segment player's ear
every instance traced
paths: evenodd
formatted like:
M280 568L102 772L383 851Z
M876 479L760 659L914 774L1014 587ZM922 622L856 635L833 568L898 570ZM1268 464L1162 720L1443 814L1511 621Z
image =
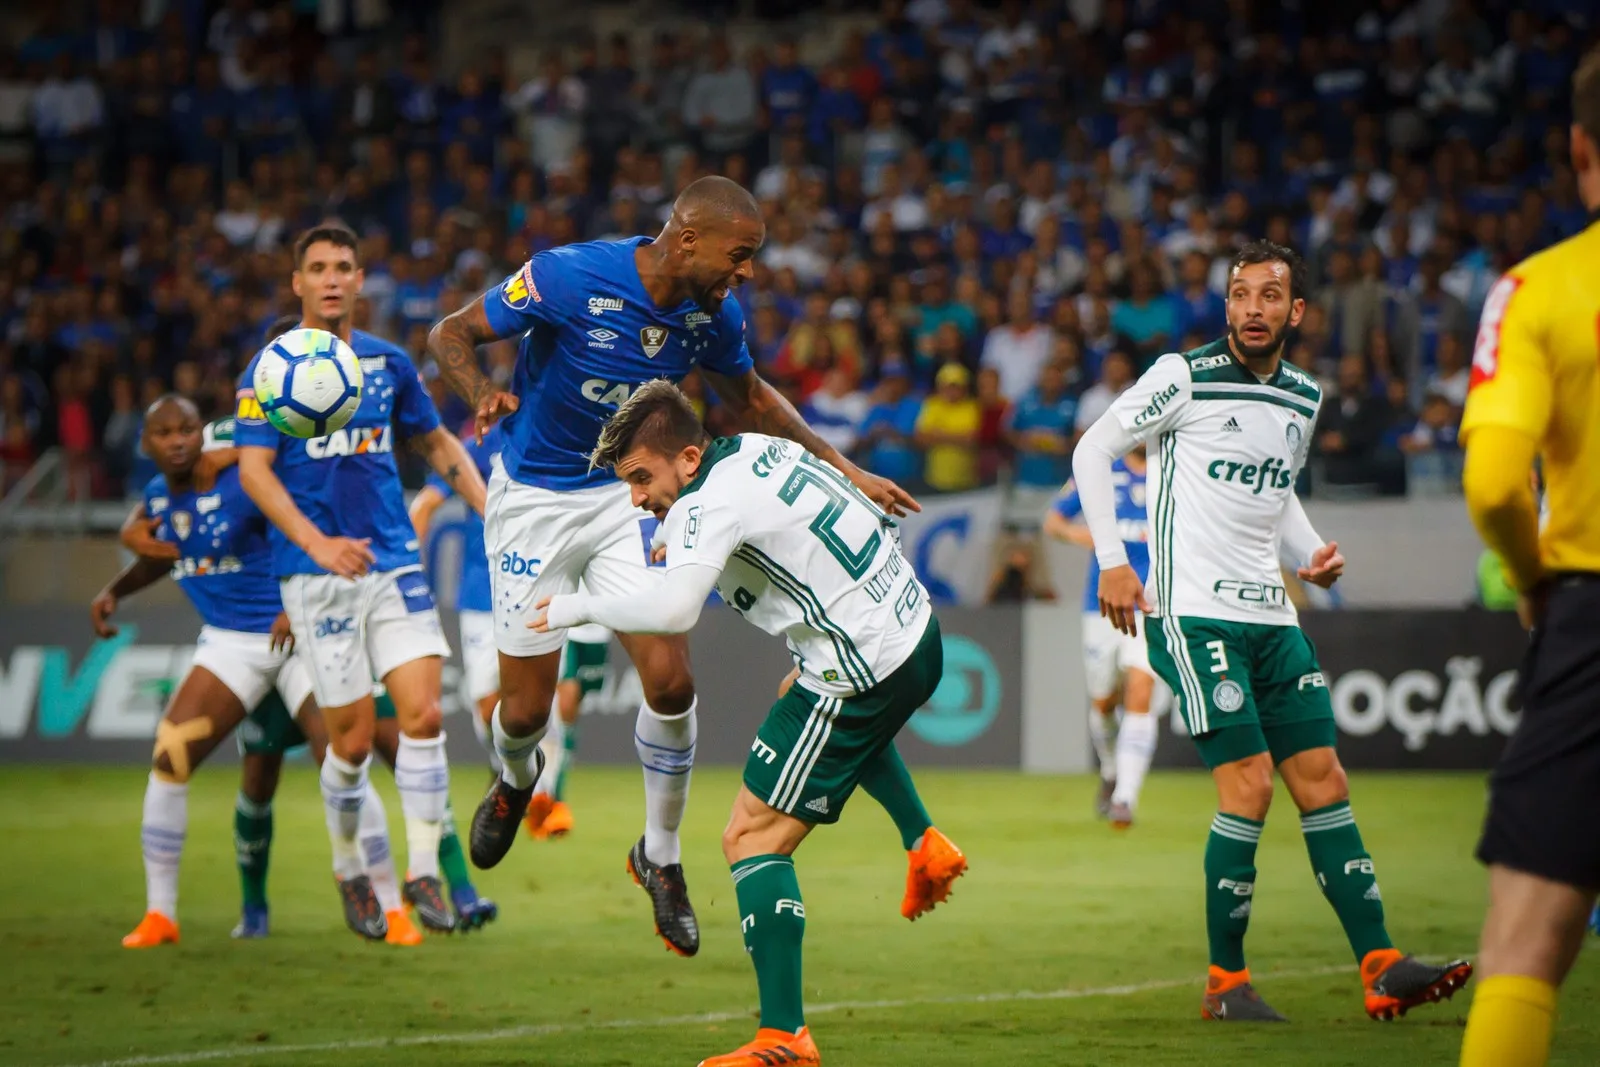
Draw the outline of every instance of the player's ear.
M685 226L679 229L678 240L678 250L687 255L693 255L698 242L698 233L693 227Z
M291 276L291 287L294 294L297 298L303 297L302 286L302 276L300 270L296 269Z
M1574 122L1569 129L1569 148L1572 167L1575 174L1581 174L1590 168L1600 163L1600 159L1596 159L1596 154L1600 151L1600 147L1592 142L1580 124Z
M1305 311L1306 303L1303 298L1297 298L1291 301L1291 309L1288 322L1289 327L1297 327L1302 319Z
M358 266L355 271L354 275L355 291L358 295L363 289L365 275L364 268Z

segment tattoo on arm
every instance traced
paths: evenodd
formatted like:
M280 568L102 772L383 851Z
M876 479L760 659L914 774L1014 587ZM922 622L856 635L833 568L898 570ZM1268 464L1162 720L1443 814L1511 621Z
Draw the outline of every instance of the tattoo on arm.
M451 389L475 408L495 389L493 382L484 374L479 364L476 350L478 346L501 339L489 326L482 295L469 304L444 319L434 326L428 337L427 352L436 362L445 381Z
M458 464L451 464L444 473L444 478L448 484L454 487L460 475L460 469Z
M844 459L835 449L812 430L799 413L780 392L752 370L743 377L735 378L703 370L704 375L722 399L734 409L745 424L758 432L785 438L794 441L819 458L838 465Z

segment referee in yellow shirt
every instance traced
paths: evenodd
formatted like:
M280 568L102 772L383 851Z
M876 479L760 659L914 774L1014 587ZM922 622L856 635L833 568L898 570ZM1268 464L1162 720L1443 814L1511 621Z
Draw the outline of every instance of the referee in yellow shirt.
M1587 56L1574 77L1570 152L1582 199L1592 214L1585 231L1519 264L1495 285L1482 312L1461 436L1466 448L1464 487L1469 510L1485 542L1502 557L1531 635L1520 678L1524 707L1522 721L1490 779L1489 809L1477 855L1490 868L1490 898L1478 962L1479 980L1464 1039L1460 1067L1540 1067L1547 1062L1558 991L1581 946L1600 882L1600 49ZM1543 531L1528 475L1536 456L1541 459L1549 509Z

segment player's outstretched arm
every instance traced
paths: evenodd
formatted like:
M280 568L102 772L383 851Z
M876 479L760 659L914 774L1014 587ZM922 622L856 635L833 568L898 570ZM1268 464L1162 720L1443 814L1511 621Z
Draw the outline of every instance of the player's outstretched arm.
M483 294L435 325L429 333L426 350L436 363L445 382L474 409L477 441L481 443L484 433L501 418L517 410L520 402L515 395L498 389L482 371L476 354L479 346L509 337L512 333L500 333L490 324L485 304L492 294Z
M148 517L142 502L135 505L119 531L119 540L125 549L137 556L170 563L180 558L181 552L175 544L162 540L154 535L161 520Z
M261 511L281 532L324 570L351 580L364 574L375 560L367 540L325 536L301 511L272 468L276 453L274 449L260 446L244 446L239 449L240 478L242 486Z
M413 499L408 512L419 542L425 542L435 512L446 500L446 495L433 485L425 485Z
M117 626L109 621L110 617L116 610L119 601L155 583L171 571L167 561L140 556L118 573L112 580L91 602L91 621L95 634L101 638L112 638L119 632Z
M567 594L543 598L534 606L542 612L528 627L543 632L594 622L620 633L639 634L667 634L688 632L695 625L720 573L720 569L703 564L686 564L669 570L657 592L648 597L624 596L596 596L583 593Z
M1092 550L1094 546L1092 537L1087 524L1068 520L1053 509L1045 514L1042 531L1046 536L1059 541Z
M1124 427L1114 412L1108 412L1093 424L1080 441L1073 458L1073 477L1083 515L1101 571L1099 594L1101 613L1124 633L1137 637L1137 615L1149 611L1142 584L1129 562L1117 523L1113 463L1137 444L1137 438Z
M718 394L735 412L743 422L759 432L790 439L841 471L870 499L890 515L902 516L908 511L921 511L921 506L912 496L892 481L861 469L816 434L786 398L752 369L739 376L729 376L702 368L702 373Z
M438 476L480 516L484 513L486 489L483 479L462 441L440 425L428 432L412 439L409 443L421 453Z
M1312 526L1297 495L1291 492L1284 511L1281 528L1281 543L1299 579L1326 589L1331 587L1343 574L1346 559L1339 553L1337 542L1324 542Z

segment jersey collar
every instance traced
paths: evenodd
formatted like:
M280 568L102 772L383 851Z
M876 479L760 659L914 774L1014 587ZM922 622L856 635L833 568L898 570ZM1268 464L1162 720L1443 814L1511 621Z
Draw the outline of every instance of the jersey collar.
M680 492L680 497L700 488L715 465L722 460L738 452L741 446L742 439L740 435L724 438L715 438L703 452L701 464L695 476Z

